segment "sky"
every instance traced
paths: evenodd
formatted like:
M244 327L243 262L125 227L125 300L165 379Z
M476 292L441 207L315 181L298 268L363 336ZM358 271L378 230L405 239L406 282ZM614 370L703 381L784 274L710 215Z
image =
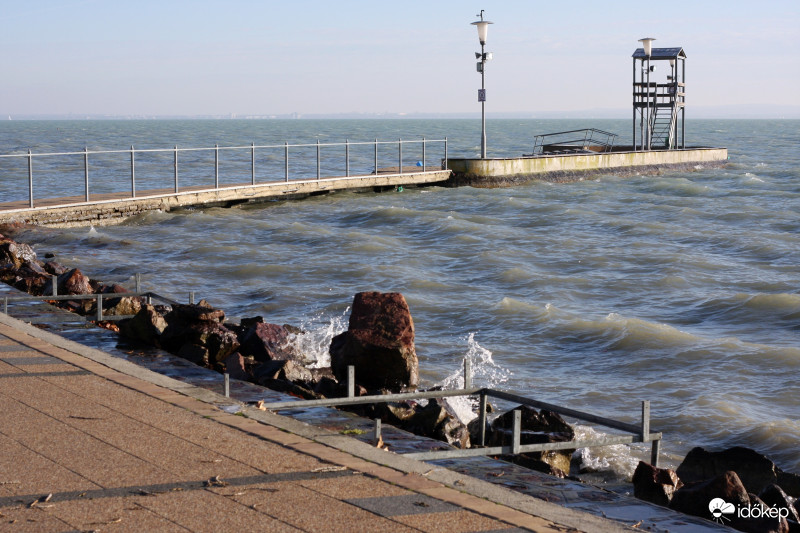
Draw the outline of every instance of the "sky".
M629 1L589 2L409 0L391 2L373 1L174 0L122 2L115 0L0 0L0 115L104 115L137 116L332 114L347 113L370 114L451 114L480 112L477 94L480 83L474 53L481 50L473 22L482 8L491 22L486 49L495 55L486 68L487 113L518 113L524 116L555 112L618 111L626 118L631 107L632 58L641 37L655 37L654 47L683 47L686 53L687 109L794 110L800 117L800 2L794 0L739 1L699 0L643 3Z

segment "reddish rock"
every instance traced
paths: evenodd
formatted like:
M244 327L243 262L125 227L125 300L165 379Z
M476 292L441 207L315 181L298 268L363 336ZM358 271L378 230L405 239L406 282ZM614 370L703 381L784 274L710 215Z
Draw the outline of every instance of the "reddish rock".
M249 324L240 335L241 352L246 355L253 356L257 361L290 360L296 359L294 352L288 348L288 344L290 331L286 327L261 321L254 321Z
M347 331L335 337L330 346L331 359L333 372L340 381L346 380L348 365L354 365L357 381L370 389L385 389L396 391L416 388L418 384L418 361L414 345L414 324L406 301L401 293L362 292L355 295Z
M634 493L635 497L653 503L664 506L668 506L675 491L681 488L683 484L674 470L668 469L663 469L655 467L643 461L640 461L634 473L633 477Z
M69 294L75 295L90 294L93 292L90 279L81 273L79 269L71 269L56 277L58 294L62 295ZM52 276L47 276L47 281L44 287L44 294L52 294Z
M263 362L253 369L253 374L255 379L260 383L265 384L274 380L281 380L304 384L308 384L314 381L310 370L290 360L276 360Z
M176 355L200 366L207 367L209 366L209 350L204 346L188 343L181 346Z

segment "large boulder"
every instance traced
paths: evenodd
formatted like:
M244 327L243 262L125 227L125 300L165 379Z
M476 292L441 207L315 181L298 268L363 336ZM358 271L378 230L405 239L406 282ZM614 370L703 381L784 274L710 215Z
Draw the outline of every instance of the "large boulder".
M457 448L465 449L470 447L470 436L467 427L449 412L444 405L436 399L432 399L424 406L415 402L389 403L377 405L377 413L384 422L418 435L424 436L445 442Z
M676 490L680 489L684 485L678 477L675 471L668 469L661 469L647 463L640 461L633 475L634 497L660 505L664 506L668 506Z
M331 364L335 376L341 381L347 380L347 366L354 365L357 381L370 389L387 389L393 391L415 389L418 384L418 361L414 345L414 326L408 305L402 294L398 293L362 292L355 295L347 331L334 337L330 346Z
M685 483L689 483L707 480L718 476L727 471L735 471L747 491L756 494L760 493L764 488L778 481L778 475L780 471L772 461L765 456L753 450L742 447L735 447L719 452L710 452L701 447L696 447L689 452L676 471L680 479Z
M712 511L709 506L712 501L719 498L728 504L738 507L749 506L750 502L747 490L736 473L732 471L727 471L709 480L692 483L687 483L681 488L674 492L669 507L680 512L709 519L713 519ZM726 517L730 518L729 513L725 512Z

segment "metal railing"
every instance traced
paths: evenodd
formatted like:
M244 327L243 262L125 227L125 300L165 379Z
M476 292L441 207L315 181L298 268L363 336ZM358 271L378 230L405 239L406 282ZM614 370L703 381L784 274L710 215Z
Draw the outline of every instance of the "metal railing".
M547 154L558 154L588 152L610 152L613 148L617 134L594 128L583 128L585 129L572 130L539 135L535 136L533 150L530 155L535 156L544 153L544 148L550 146L559 148L555 150L547 150ZM592 149L597 146L600 150Z
M657 467L662 436L661 432L650 432L650 401L641 401L641 421L637 425L607 418L536 400L500 390L472 386L472 375L469 360L465 360L464 375L464 388L452 390L422 391L406 393L366 396L355 396L355 371L353 366L348 366L347 386L348 394L346 398L333 398L260 403L260 409L279 410L311 407L356 405L413 400L471 396L479 398L480 447L465 449L452 449L402 454L418 460L432 460L493 455L515 455L523 453L598 447L622 444L651 443L651 464ZM489 397L555 412L565 416L622 431L626 435L606 436L596 438L537 444L521 444L521 411L514 410L511 445L485 447L487 412L487 401ZM375 419L374 439L379 440L381 429L381 419ZM229 377L224 374L226 397L229 389Z
M479 398L480 447L465 449L453 449L402 454L418 460L431 460L496 455L515 455L523 453L598 447L622 444L651 443L651 465L658 466L661 432L650 432L650 401L642 401L641 420L638 425L611 419L490 388L473 387L471 364L467 358L464 362L464 388L457 389L365 396L355 396L355 367L348 366L347 397L261 403L259 407L275 411L311 407L331 407L415 400L470 396ZM565 416L622 431L626 435L606 436L596 438L537 444L521 444L521 411L514 410L511 445L485 447L488 397L555 412ZM57 293L57 276L53 276L52 293L35 296L3 296L3 313L8 314L8 302L19 302L71 300L96 300L96 315L92 317L79 316L81 320L111 321L132 318L133 315L104 315L103 306L104 298L143 297L149 305L154 298L171 305L178 303L174 300L150 291L141 291L140 274L135 274L135 291L119 293L98 293L79 295ZM374 419L374 437L376 441L381 437L381 419ZM230 395L230 375L223 374L225 397ZM194 303L195 294L190 292L190 303Z
M220 185L220 152L247 152L250 160L243 164L239 160L236 164L238 173L242 171L243 165L248 167L250 180L249 185L257 185L257 164L256 153L267 152L266 158L275 165L276 159L282 159L282 176L266 176L258 183L290 182L290 149L294 151L315 152L316 180L323 179L323 165L327 172L342 172L328 177L351 177L376 175L381 171L380 164L393 165L387 171L394 170L393 164L397 163L396 174L404 174L404 148L407 161L411 152L408 147L418 146L420 158L414 157L415 163L423 173L429 170L429 145L433 143L443 145L443 155L436 170L445 169L448 155L447 139L428 139L424 138L416 140L375 141L334 143L293 144L276 144L233 146L216 146L207 148L184 148L150 149L135 149L133 145L129 150L85 150L76 152L57 152L33 153L29 148L26 154L0 154L0 161L7 159L27 159L28 207L35 208L34 193L34 159L49 157L78 157L82 158L83 182L83 201L91 202L90 175L90 156L107 155L115 156L126 155L125 164L129 169L130 198L137 198L137 154L172 155L167 164L171 172L170 182L159 188L167 188L179 193L183 184L179 182L179 154L194 153L213 153L213 185L208 184L209 189L226 188ZM351 167L352 157L351 150L362 148L362 155L358 159L362 169L353 174ZM335 165L323 157L323 151L327 152L325 157L330 158L331 148L343 148L343 152L336 160L340 163ZM386 149L381 156L379 148L396 146L396 157L388 156ZM109 161L102 161L106 179L113 166ZM366 156L364 148L372 147L370 156ZM194 172L199 165L196 161L191 161ZM373 167L367 171L363 168L369 164ZM244 185L240 183L226 187Z

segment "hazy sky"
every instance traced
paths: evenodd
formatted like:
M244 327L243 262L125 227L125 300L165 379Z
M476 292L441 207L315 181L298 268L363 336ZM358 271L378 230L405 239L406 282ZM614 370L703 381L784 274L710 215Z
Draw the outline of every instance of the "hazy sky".
M479 111L476 93L480 83L473 54L480 49L475 28L470 24L482 8L491 25L486 48L496 57L487 67L487 111L522 112L631 108L632 53L641 37L656 37L656 47L683 46L687 54L687 105L696 106L754 104L797 105L800 95L800 3L796 0L761 1L675 0L668 2L593 2L407 0L395 1L235 1L0 0L0 114L236 115L357 112L370 113L454 113Z

